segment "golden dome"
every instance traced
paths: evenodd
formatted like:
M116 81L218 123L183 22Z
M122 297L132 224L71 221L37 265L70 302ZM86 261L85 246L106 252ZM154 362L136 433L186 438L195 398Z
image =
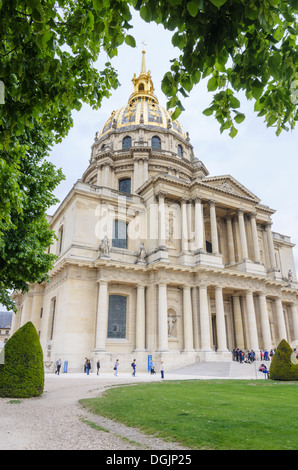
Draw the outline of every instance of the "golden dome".
M171 117L171 113L160 105L157 98L154 94L154 89L150 71L146 72L145 61L145 52L143 49L142 54L142 62L140 75L137 78L135 73L132 80L133 84L133 92L130 96L127 105L122 107L118 110L113 112L102 128L98 136L99 139L114 129L121 129L129 131L129 127L142 125L156 127L162 129L172 130L184 139L187 139L187 135L178 121L172 121Z

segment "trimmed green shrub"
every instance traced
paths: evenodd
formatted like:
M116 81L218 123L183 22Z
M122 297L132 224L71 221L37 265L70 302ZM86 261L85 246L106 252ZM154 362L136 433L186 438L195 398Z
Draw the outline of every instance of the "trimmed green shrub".
M289 381L298 380L298 364L294 364L291 360L291 356L293 352L293 350L287 342L286 340L282 340L279 344L276 350L271 363L270 370L270 379L274 380L278 380Z
M36 330L32 322L28 322L15 332L7 342L4 349L4 364L0 364L0 397L27 398L42 395L44 387L44 375L43 354L38 335Z

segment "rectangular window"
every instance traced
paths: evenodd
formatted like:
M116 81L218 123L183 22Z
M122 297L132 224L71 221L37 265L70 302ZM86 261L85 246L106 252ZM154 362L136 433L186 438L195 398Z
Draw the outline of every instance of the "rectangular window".
M125 296L117 295L110 295L109 298L108 323L108 331L107 338L126 338L126 317L127 299Z
M118 220L114 220L113 226L113 230L112 245L114 247L127 249L127 225L125 222Z
M123 179L119 181L119 191L126 193L131 193L131 179Z

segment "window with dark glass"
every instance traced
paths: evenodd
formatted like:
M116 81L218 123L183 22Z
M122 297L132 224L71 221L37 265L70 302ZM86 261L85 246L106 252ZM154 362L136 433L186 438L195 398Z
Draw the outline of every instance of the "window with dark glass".
M127 223L116 219L113 223L113 229L112 246L115 247L120 248L127 249Z
M122 144L122 149L127 149L131 148L132 144L132 140L130 136L127 136L123 139Z
M126 317L127 299L125 296L117 295L110 295L109 298L108 321L108 329L107 338L126 338Z
M206 249L207 253L212 253L212 246L211 242L210 242L206 240Z
M152 139L152 148L155 149L161 149L161 141L159 137L155 136L153 136Z
M178 155L182 157L183 155L183 149L181 145L179 143L177 148L178 152Z
M131 180L132 179L129 178L125 179L119 180L119 191L127 193L131 193Z

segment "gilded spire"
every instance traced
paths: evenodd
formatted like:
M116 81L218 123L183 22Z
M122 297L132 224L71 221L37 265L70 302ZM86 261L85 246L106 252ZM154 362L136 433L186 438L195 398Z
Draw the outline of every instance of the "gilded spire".
M145 75L146 73L146 69L145 58L145 54L146 52L143 48L142 53L142 58L141 69L140 74L144 73ZM144 45L146 44L144 43L143 43Z
M138 78L135 73L132 80L133 84L133 92L129 99L129 102L132 103L137 99L143 99L147 100L149 98L151 102L158 104L158 100L154 93L154 88L152 80L150 71L146 71L145 55L146 51L143 47L142 55L141 70ZM145 46L145 42L141 43Z

